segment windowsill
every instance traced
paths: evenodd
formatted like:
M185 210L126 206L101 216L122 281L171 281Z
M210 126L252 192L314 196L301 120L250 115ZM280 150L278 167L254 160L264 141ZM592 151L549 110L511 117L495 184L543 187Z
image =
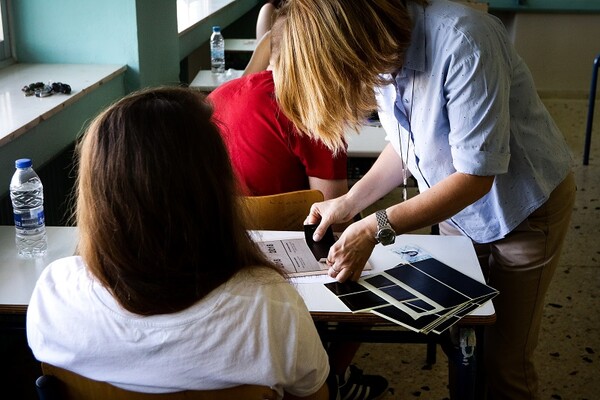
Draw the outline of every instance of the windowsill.
M81 98L101 85L124 73L127 67L123 65L56 64L17 64L0 70L0 147L5 145ZM37 82L62 82L71 86L72 92L68 95L60 93L41 98L33 96L25 96L21 89L25 86Z
M177 12L178 30L179 34L183 34L187 30L193 27L200 22L211 15L216 13L236 0L177 0Z
M179 42L179 48L180 60L184 59L194 52L199 46L208 41L211 33L211 27L214 25L220 25L222 29L234 23L248 12L258 5L264 2L260 0L177 0L177 11Z

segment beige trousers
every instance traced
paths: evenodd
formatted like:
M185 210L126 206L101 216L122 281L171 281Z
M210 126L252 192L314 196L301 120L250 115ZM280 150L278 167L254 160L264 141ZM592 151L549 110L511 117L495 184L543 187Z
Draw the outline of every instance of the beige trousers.
M485 328L484 337L484 363L487 386L488 400L507 399L507 400L538 399L538 378L533 360L534 351L537 345L544 304L544 298L559 261L559 257L569 226L575 199L576 186L572 172L551 194L549 200L535 211L503 239L487 244L474 244L481 267L489 285L499 290L499 295L493 299L497 319L495 324ZM458 235L462 233L445 222L440 224L440 235Z

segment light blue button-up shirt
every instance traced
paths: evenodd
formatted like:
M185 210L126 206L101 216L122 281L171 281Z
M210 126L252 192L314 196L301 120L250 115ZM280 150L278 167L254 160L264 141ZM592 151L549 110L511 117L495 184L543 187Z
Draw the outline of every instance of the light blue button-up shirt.
M427 8L408 2L414 25L411 44L406 53L404 65L395 76L395 83L377 89L380 119L392 144L404 160L408 159L408 168L417 181L421 193L456 171L479 176L495 176L494 184L489 193L454 216L450 222L476 242L486 243L503 238L549 198L550 193L567 175L571 168L572 158L565 140L537 94L530 71L516 52L502 23L495 17L446 0L431 0Z

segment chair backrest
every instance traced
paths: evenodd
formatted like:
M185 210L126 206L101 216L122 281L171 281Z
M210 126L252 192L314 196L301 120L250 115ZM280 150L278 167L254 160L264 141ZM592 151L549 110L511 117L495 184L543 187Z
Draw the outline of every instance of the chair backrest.
M268 387L255 385L243 385L225 389L200 391L190 390L171 393L146 393L134 392L122 389L105 382L93 380L67 370L42 362L42 370L44 375L37 379L36 386L40 400L160 400L220 400L243 399L253 399L260 400L277 398L276 392Z
M321 191L317 190L308 189L303 190L263 196L245 196L243 200L247 209L249 229L258 230L277 230L302 231L304 221L309 214L310 208L313 203L323 201L324 197Z
M479 0L454 0L458 2L466 5L484 12L488 12L489 8L489 4L487 2Z

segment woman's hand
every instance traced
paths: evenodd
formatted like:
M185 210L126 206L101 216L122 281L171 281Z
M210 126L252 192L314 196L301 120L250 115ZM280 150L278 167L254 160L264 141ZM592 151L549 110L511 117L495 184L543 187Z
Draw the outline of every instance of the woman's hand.
M366 218L350 225L330 249L327 258L327 265L329 266L328 275L340 282L344 282L348 279L353 280L358 280L376 244L371 219L373 218Z
M345 195L322 202L314 203L311 207L309 214L303 224L319 224L313 235L313 241L320 241L328 227L334 224L342 224L351 221L354 217L350 204L347 200L347 196Z

